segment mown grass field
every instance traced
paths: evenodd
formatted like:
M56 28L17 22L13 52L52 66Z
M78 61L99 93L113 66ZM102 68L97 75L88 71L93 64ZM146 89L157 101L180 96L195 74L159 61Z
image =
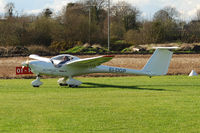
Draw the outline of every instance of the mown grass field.
M200 132L200 77L176 76L166 76L149 78L142 76L134 76L136 77L94 78L77 78L85 83L78 88L61 87L56 84L57 79L43 79L44 84L39 88L34 88L30 85L31 79L20 79L0 80L0 132L29 132L41 133L50 132L61 132L66 133L79 132L117 132L121 133L133 132L140 133L148 132L157 133L168 132L181 133Z

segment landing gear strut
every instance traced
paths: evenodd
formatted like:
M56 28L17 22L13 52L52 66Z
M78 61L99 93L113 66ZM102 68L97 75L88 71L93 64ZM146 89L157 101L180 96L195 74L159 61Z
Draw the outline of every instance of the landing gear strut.
M32 81L32 83L31 83L33 87L38 87L43 84L40 80L40 76L38 76L37 75L36 80Z

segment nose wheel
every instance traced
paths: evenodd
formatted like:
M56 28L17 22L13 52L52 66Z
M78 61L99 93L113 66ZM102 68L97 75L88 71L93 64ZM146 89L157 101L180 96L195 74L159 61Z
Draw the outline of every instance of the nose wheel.
M39 86L43 84L44 83L40 81L40 77L38 75L36 79L37 80L32 81L32 83L31 83L33 87L41 87Z

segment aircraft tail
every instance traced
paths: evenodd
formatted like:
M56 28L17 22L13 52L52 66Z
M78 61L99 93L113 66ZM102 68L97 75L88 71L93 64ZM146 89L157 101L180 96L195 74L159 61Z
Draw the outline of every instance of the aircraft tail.
M155 47L156 49L152 56L151 57L148 61L146 65L143 67L142 71L148 75L153 76L164 75L168 72L168 68L172 57L173 52L169 51L171 49L175 49L178 47Z

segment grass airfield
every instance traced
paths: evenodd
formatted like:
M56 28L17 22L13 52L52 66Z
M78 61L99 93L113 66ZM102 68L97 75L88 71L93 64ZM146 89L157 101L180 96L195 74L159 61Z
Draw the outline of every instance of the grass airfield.
M20 79L0 80L0 132L34 132L38 133L53 132L78 132L76 133L85 132L135 132L139 133L148 132L177 132L185 133L194 132L200 132L200 77L176 76L165 76L149 78L142 76L136 76L132 77L122 77L90 78L76 78L84 83L78 88L59 87L57 83L57 79L44 79L40 80L44 83L40 88L33 88L29 83L34 79Z

